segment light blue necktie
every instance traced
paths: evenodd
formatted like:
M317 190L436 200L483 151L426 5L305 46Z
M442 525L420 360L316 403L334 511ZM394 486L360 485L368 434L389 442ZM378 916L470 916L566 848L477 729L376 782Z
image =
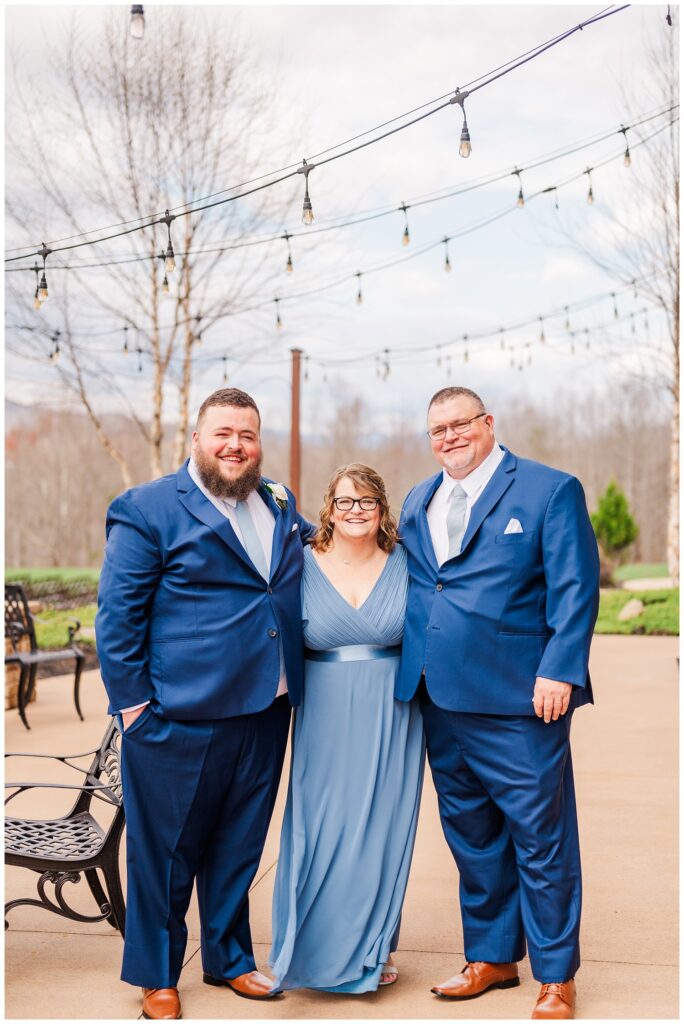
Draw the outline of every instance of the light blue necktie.
M238 500L236 504L236 516L242 537L243 546L254 565L263 578L268 580L269 576L268 564L260 541L246 500L242 501Z
M449 546L447 560L452 558L459 554L465 530L465 521L467 506L467 495L460 483L456 482L450 498L450 503L447 515L447 530L449 538Z

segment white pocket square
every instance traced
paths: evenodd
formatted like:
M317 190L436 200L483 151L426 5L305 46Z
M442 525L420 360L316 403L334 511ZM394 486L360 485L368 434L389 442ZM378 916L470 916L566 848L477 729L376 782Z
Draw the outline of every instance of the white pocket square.
M517 518L511 518L508 523L504 532L505 534L522 533L524 532L521 524Z
M298 524L296 523L292 526L291 531L291 532L295 532L298 528Z

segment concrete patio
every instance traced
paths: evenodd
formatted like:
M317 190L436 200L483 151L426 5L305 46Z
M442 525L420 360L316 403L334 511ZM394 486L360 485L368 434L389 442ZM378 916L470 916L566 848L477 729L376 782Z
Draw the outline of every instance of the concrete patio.
M575 715L573 744L584 865L583 966L578 977L578 1018L678 1019L678 743L677 638L598 636L593 643L592 674L598 704ZM538 990L525 960L519 989L495 991L464 1005L440 1001L429 993L430 986L458 971L464 962L457 899L457 874L440 829L434 790L427 774L413 867L404 910L400 948L396 958L401 974L397 985L360 997L298 991L267 1005L240 1000L231 992L202 985L198 917L195 899L190 911L187 963L182 980L183 1014L186 1019L375 1018L404 1019L528 1019ZM6 944L6 1017L13 1019L131 1019L139 1016L139 992L119 981L121 938L108 924L82 925L33 908L21 907L10 913ZM69 753L96 747L106 727L106 697L97 671L84 676L82 698L86 722L79 722L72 704L69 677L40 680L38 701L28 709L31 732L24 730L16 711L5 712L7 751ZM253 935L259 966L266 964L270 938L270 905L284 795L283 785L251 898ZM68 770L49 771L50 761L9 760L7 779L68 780ZM69 798L46 798L46 791L34 798L18 797L13 813L58 816L69 807ZM34 895L35 875L10 867L6 872L7 899ZM67 894L73 904L92 914L95 907L84 882Z

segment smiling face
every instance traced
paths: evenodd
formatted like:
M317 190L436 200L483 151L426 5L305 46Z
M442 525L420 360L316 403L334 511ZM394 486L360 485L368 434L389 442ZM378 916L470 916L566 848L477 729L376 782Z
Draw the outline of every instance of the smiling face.
M192 455L203 483L212 494L221 497L232 497L243 501L259 484L261 476L262 452L260 437L260 427L258 414L254 408L235 406L210 406L204 412L192 437Z
M452 478L459 480L465 477L480 465L493 449L494 443L494 417L488 414L471 422L465 432L457 433L452 429L448 429L446 435L442 440L430 438L432 450L436 458ZM465 395L459 395L436 403L431 406L428 413L428 429L431 430L440 425L449 425L470 420L480 414L483 410L474 399Z
M366 541L377 538L381 520L381 509L379 504L372 510L362 510L357 502L350 511L340 511L333 503L331 513L331 521L334 526L334 536L350 541ZM365 497L376 497L367 490L359 490L350 477L342 477L337 484L334 498L344 498L359 499Z

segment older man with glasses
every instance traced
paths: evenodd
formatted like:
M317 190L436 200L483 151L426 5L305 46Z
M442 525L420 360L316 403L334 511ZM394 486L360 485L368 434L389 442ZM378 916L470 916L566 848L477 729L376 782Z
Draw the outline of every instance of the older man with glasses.
M588 670L589 647L598 608L599 553L578 479L536 462L519 458L495 442L494 419L476 393L464 387L449 387L434 394L428 409L428 437L441 471L409 492L402 513L399 532L407 551L411 582L401 664L395 696L404 702L419 694L444 834L458 866L466 964L460 973L431 989L439 998L471 999L491 989L518 986L518 963L528 949L533 975L542 984L532 1018L568 1019L574 1016L581 899L580 857L569 734L573 709L593 700Z

